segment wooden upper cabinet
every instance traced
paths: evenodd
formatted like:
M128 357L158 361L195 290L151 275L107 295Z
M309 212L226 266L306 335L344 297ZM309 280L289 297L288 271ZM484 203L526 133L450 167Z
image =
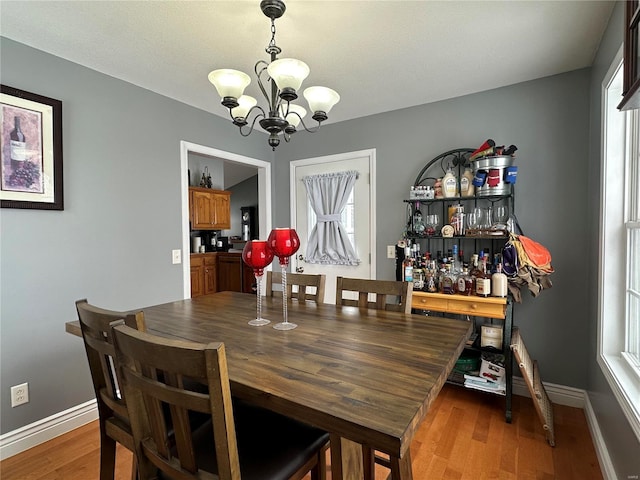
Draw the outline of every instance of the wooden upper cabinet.
M634 0L625 2L624 49L624 66L623 89L623 100L617 107L622 110L640 109L640 1Z
M230 229L230 196L231 192L214 190L195 187L189 187L189 200L191 228L194 230L215 230Z

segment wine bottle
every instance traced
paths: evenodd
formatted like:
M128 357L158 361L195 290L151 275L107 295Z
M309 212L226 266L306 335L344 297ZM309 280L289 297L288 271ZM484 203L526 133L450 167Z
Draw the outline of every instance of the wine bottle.
M20 122L20 117L14 115L14 128L10 133L10 156L12 169L15 171L23 166L26 159L26 138L21 129Z

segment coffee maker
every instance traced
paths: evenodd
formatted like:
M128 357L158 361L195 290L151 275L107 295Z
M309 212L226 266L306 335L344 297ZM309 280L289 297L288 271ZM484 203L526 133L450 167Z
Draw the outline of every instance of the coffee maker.
M254 206L248 206L244 207L241 207L241 232L242 240L245 241L253 240L257 238L259 233L258 231L257 212L257 208Z

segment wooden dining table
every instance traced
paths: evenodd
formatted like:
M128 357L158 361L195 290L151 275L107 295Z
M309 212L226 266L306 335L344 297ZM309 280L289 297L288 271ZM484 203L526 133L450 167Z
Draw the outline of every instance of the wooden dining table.
M252 403L317 427L330 433L332 479L362 480L363 476L362 445L390 456L393 480L412 480L410 445L415 433L446 380L472 331L472 323L454 319L295 301L288 302L288 318L299 327L286 331L275 330L272 325L282 320L282 299L263 297L263 316L272 323L258 328L246 323L256 316L256 297L250 294L222 292L143 308L148 332L161 336L205 343L221 341L225 344L232 394ZM81 335L78 321L66 323L66 332Z

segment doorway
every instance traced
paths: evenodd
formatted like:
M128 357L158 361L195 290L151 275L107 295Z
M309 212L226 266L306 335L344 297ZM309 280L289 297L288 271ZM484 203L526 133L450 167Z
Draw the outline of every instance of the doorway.
M313 274L326 274L325 303L332 303L335 299L336 276L376 279L375 196L375 149L360 151L294 161L290 162L290 198L292 223L299 235L301 243L299 251L292 259L292 270ZM338 265L314 264L305 262L307 240L313 226L313 214L302 179L305 175L313 175L340 172L354 169L360 174L354 185L352 195L343 213L351 216L344 223L353 246L360 261L360 265Z
M271 176L271 163L261 160L248 157L185 141L180 141L181 174L182 235L183 279L183 295L185 299L191 297L190 268L190 240L189 211L189 198L188 159L189 153L220 159L226 162L246 166L256 167L258 175L258 200L259 238L266 238L272 227Z

